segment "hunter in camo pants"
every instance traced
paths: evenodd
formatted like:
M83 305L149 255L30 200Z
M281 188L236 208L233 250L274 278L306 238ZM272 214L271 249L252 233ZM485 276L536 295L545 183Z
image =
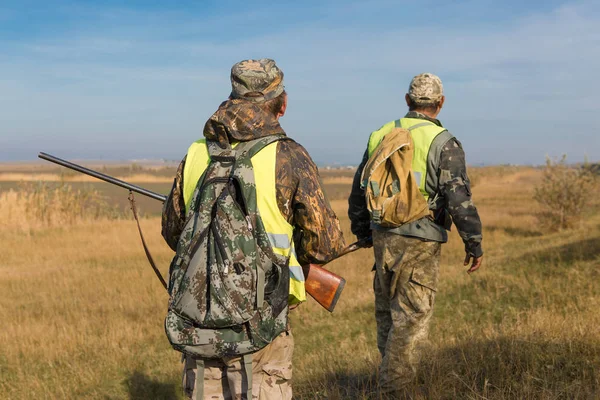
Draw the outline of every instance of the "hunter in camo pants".
M431 318L437 286L441 245L448 241L448 232L454 224L465 245L464 267L470 264L468 274L477 271L482 265L483 257L481 220L472 198L470 181L467 172L465 153L460 142L444 128L437 118L445 103L441 79L432 73L422 73L412 79L405 100L409 110L404 117L385 125L370 134L369 145L355 174L349 201L348 215L350 219L352 233L365 244L372 237L376 262L376 271L374 282L378 339L378 346L383 358L378 382L381 395L390 398L402 398L408 384L415 376L421 347L427 339L429 322ZM379 146L374 139L382 138L389 133L398 122L403 126L418 127L427 127L428 133L420 128L411 130L411 136L415 144L412 172L424 179L418 188L428 201L431 215L396 226L383 226L372 217L365 198L367 179L363 175L374 145ZM438 132L431 142L429 135Z
M292 388L291 384L292 372L292 357L294 348L293 331L289 330L280 335L270 344L253 354L252 381L252 399L269 400L277 400L292 399ZM218 400L240 400L246 397L244 366L241 357L229 357L222 359L205 361L204 382L204 398ZM184 360L183 382L184 394L187 399L196 399L196 361L187 355Z
M429 324L432 314L438 277L441 243L403 236L383 231L373 231L373 238L376 269L374 280L375 303L377 327L377 344L382 357L382 361L379 372L380 391L382 395L398 396L397 390L414 379L421 352L420 348L427 342Z

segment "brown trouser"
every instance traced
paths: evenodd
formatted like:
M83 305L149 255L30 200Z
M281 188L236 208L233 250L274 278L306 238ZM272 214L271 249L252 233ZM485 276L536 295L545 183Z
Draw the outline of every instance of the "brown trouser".
M379 385L380 393L393 396L401 392L403 387L414 379L423 344L427 341L429 322L432 314L438 275L441 244L386 232L373 231L373 239L376 264L376 271L374 279L375 305L377 328L377 341L382 360L379 371Z
M291 380L292 376L292 357L294 346L291 330L281 334L270 344L252 355L252 398L263 400L287 400L292 398ZM204 360L204 399L237 400L246 398L246 388L243 358L239 357L216 360ZM183 382L184 393L187 398L196 400L196 360L190 357L185 357L184 361Z

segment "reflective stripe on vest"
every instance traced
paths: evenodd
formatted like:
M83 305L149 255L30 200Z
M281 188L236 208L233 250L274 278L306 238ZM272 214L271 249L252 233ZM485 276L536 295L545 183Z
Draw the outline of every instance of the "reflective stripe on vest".
M429 194L426 190L427 174L427 167L430 147L436 137L446 129L426 120L415 118L403 118L399 120L400 127L410 130L414 145L414 149L412 165L413 172L417 180L420 191L427 201L429 198ZM386 135L391 132L393 128L397 126L398 121L391 121L372 133L369 139L368 148L369 158Z
M257 207L274 252L285 257L289 257L290 282L289 293L289 304L296 304L306 300L306 296L303 271L297 259L292 238L293 228L282 215L277 203L276 192L276 179L275 172L277 141L264 148L251 159L254 172L257 196ZM187 213L193 196L197 183L210 162L210 158L204 138L193 143L188 150L183 175L183 195Z

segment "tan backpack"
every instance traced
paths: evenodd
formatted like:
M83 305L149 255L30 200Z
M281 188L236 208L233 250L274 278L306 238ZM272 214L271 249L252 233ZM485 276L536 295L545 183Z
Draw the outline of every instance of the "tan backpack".
M398 122L392 131L385 136L370 156L361 176L361 186L365 188L366 202L374 223L386 227L396 227L419 219L431 214L426 200L420 191L412 169L414 144L409 130L400 128Z

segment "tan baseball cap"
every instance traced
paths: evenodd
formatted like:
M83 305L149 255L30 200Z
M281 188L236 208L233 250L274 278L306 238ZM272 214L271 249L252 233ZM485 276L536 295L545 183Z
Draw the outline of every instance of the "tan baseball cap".
M410 84L408 94L414 103L419 104L429 104L438 102L443 97L443 87L441 79L436 75L429 73L422 73L413 78Z

